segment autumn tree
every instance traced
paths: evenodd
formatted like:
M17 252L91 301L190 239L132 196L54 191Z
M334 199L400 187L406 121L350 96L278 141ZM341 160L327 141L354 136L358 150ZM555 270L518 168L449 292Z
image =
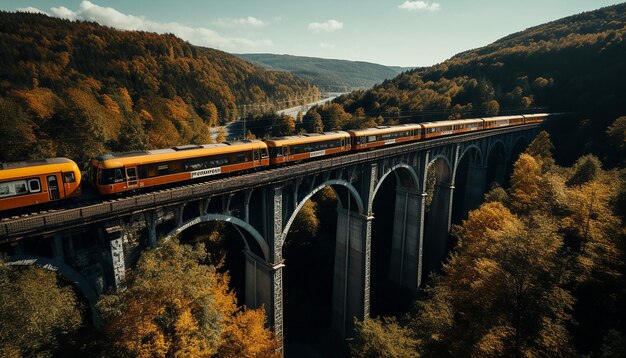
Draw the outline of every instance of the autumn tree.
M21 267L9 266L0 261L0 354L4 357L15 357L48 356L52 354L72 337L82 324L81 307L71 287L62 284L59 280L56 273L35 267Z
M234 293L228 289L228 275L217 272L215 267L203 264L208 258L203 246L189 247L173 240L163 243L159 248L147 251L141 257L134 272L128 280L126 290L113 294L103 296L97 304L106 322L105 331L111 342L112 354L128 356L148 356L153 357L186 356L208 357L222 354L232 357L253 353L259 356L276 356L275 341L270 333L264 328L265 314L250 310L238 310Z
M532 156L536 159L541 161L542 167L542 172L546 172L553 166L555 162L553 157L553 153L554 147L550 137L549 133L545 131L541 131L537 136L530 144L526 150L526 153Z
M529 154L523 153L516 162L511 177L511 186L510 190L511 206L520 213L527 213L538 205L540 199L539 196L540 191L541 169L540 164Z
M367 318L363 321L357 321L355 325L355 331L356 338L351 344L351 352L353 357L396 357L400 358L419 357L417 350L417 342L410 330L406 327L401 325L393 318L383 318L379 319L375 318Z
M581 185L588 182L592 181L600 174L602 165L599 159L593 155L585 155L577 160L572 169L572 173L567 182L567 185L571 186L576 185Z
M32 128L33 124L28 116L17 103L11 100L0 98L0 139L0 162L5 161L15 161L27 159L32 159L33 148L37 140Z

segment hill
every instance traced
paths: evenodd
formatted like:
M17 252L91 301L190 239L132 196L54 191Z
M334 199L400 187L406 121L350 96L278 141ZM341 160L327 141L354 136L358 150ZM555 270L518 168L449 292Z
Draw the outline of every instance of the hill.
M83 161L93 155L108 151L132 150L210 141L210 126L238 118L238 107L255 102L282 102L294 106L299 104L296 99L317 96L317 89L306 81L286 72L271 71L251 64L225 52L194 46L174 36L134 31L120 31L89 22L75 22L49 17L41 14L0 12L0 137L7 138L0 145L0 161L17 160L39 157L68 156Z
M626 87L623 82L626 77L626 4L621 4L565 18L512 34L484 47L463 52L438 65L408 71L369 90L356 92L342 97L338 102L351 114L361 108L368 116L392 116L401 120L415 120L528 111L532 107L543 107L546 111L574 113L574 117L566 124L551 124L556 146L572 160L582 152L596 152L604 157L604 133L608 124L626 112Z
M353 88L368 88L387 79L393 78L403 71L410 69L396 66L391 67L367 62L342 60L286 55L264 54L236 54L241 58L265 67L269 69L287 71L308 80L313 84L320 88L329 87L334 91L338 87L345 87L349 90Z

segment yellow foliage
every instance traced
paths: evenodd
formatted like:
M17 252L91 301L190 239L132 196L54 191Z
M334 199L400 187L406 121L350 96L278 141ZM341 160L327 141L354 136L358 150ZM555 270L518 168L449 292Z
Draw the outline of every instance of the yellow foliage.
M61 99L54 94L51 89L39 87L31 90L19 90L11 91L11 95L21 100L26 105L26 109L42 120L46 120L52 117L59 107L61 103Z
M110 111L115 113L120 114L120 109L117 103L111 99L108 95L105 94L101 96L104 103L105 108Z
M540 203L540 189L539 185L541 180L541 166L530 154L522 153L514 166L514 170L511 176L511 207L522 213L526 213Z

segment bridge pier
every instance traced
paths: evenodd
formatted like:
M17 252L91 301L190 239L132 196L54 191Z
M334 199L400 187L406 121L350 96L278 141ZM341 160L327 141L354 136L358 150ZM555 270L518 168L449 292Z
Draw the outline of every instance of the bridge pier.
M463 199L463 207L462 212L466 215L471 210L478 208L482 202L486 187L487 173L487 166L472 165L469 171L466 184L465 195Z
M391 281L400 286L417 292L419 281L418 269L420 257L420 224L422 195L413 190L401 187L396 187L396 195L390 266L389 273Z
M354 316L362 320L366 314L365 310L366 282L366 245L368 234L371 230L371 218L362 215L354 211L338 208L336 244L334 270L331 329L342 338L351 337L354 329Z
M448 238L450 226L452 201L453 197L454 186L449 183L438 183L435 192L430 208L430 213L428 217L429 222L427 228L424 232L423 247L424 245L423 264L423 275L428 275L430 272L439 268L447 255L449 248Z
M258 308L263 306L269 323L274 316L273 289L276 270L282 270L283 265L274 266L270 265L264 260L248 250L244 250L245 260L245 305L251 308Z

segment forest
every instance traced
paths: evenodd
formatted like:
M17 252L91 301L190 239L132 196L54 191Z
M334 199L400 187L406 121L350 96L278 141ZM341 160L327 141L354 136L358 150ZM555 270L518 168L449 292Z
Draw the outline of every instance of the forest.
M174 36L135 31L120 31L89 22L75 22L53 18L41 14L0 12L0 132L4 139L0 145L0 162L58 156L66 156L83 163L92 157L110 151L124 151L162 148L180 144L211 143L211 128L238 119L241 108L252 103L282 104L286 107L302 104L303 99L318 98L318 89L307 82L287 72L271 71L253 65L225 52L194 46Z

